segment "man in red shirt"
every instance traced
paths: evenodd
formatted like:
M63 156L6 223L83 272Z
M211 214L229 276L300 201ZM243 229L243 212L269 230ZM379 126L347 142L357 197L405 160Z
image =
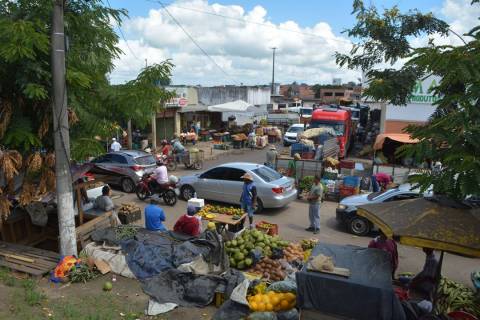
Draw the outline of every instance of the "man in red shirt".
M187 214L180 217L177 221L174 226L174 232L181 233L192 236L198 236L200 233L200 223L199 218L195 217L196 209L192 206L187 206Z
M392 279L394 279L396 268L397 270L398 264L398 255L397 246L394 240L390 239L387 238L385 234L381 231L380 232L379 230L380 234L379 236L375 238L369 243L368 248L373 248L383 250L390 254L390 258L392 270Z

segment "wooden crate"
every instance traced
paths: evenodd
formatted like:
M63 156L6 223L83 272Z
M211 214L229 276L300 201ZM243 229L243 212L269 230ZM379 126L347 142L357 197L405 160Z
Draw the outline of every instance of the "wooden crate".
M119 218L122 224L128 224L132 223L141 219L141 209L138 209L138 210L128 213L123 213L119 212L118 215Z
M75 233L76 231L76 237L79 244L79 248L82 249L90 242L91 242L90 237L94 231L104 229L116 225L116 222L112 212L110 211L102 215L94 218L76 228Z

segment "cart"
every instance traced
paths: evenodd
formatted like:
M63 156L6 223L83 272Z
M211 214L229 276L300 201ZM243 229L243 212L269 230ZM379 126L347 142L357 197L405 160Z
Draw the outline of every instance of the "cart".
M187 169L192 169L199 170L203 168L204 156L204 151L202 150L197 151L199 152L193 152L187 151L183 156L183 157L182 161Z

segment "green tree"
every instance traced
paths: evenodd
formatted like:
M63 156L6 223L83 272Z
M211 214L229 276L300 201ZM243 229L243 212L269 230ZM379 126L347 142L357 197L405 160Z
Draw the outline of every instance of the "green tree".
M110 136L117 126L130 118L135 122L145 125L152 115L171 95L156 84L169 82L173 65L168 61L150 66L142 70L136 79L122 85L111 86L107 77L113 69L113 60L122 53L118 46L118 37L112 27L113 22L119 24L126 15L126 11L103 6L100 0L75 0L66 2L65 13L65 32L68 37L69 45L66 56L67 74L67 91L71 130L72 150L72 157L78 159L97 154L104 150L96 137ZM51 16L54 1L46 0L0 0L0 144L7 148L15 148L25 154L38 147L53 148L52 127L50 46Z
M353 11L358 23L346 33L358 41L353 47L349 54L336 54L336 60L339 65L365 72L370 85L364 94L373 99L399 105L405 105L409 100L417 82L431 76L438 76L441 80L429 90L441 98L434 103L438 108L427 124L420 126L409 126L406 131L413 137L422 140L418 144L405 147L401 152L405 155L415 155L417 160L428 159L441 162L443 166L441 172L424 174L413 178L424 190L433 184L434 192L460 200L470 195L478 195L480 182L480 161L478 157L480 153L480 70L480 25L461 37L452 31L447 23L436 18L431 13L423 14L417 11L402 13L395 7L379 13L375 7L365 7L362 0L354 0ZM411 39L434 34L445 36L453 34L461 39L463 44L458 46L437 45L431 40L426 46L415 48L410 45ZM403 63L402 67L396 69L392 66L401 59ZM479 0L474 0L471 5L478 5ZM387 68L377 67L386 64Z

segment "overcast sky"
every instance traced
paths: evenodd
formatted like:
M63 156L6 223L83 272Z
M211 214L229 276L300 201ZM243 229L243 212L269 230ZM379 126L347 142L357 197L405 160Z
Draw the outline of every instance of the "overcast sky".
M356 81L361 76L358 72L337 68L333 55L336 51L347 52L351 47L351 41L341 32L355 23L354 17L350 14L352 0L321 1L315 0L268 0L264 1L242 0L232 1L180 0L163 2L171 16L165 11L157 0L110 0L110 6L129 10L129 18L124 21L121 29L126 41L122 37L119 44L124 53L115 63L116 69L110 76L111 82L120 83L133 79L145 64L145 58L149 64L169 59L174 63L173 84L207 85L240 84L267 84L271 81L272 59L272 47L277 47L276 66L276 82L289 83L296 81L300 83L331 83L332 78L341 78L343 82ZM431 12L450 23L453 30L462 34L478 23L480 15L480 5L470 6L471 0L403 0L387 1L364 1L368 3L374 3L381 8L388 8L396 4L403 10L416 8L424 12ZM459 40L452 36L441 42L457 44ZM174 19L192 36L193 42L177 24ZM427 39L419 39L415 44L426 43ZM194 40L202 49L196 46Z

